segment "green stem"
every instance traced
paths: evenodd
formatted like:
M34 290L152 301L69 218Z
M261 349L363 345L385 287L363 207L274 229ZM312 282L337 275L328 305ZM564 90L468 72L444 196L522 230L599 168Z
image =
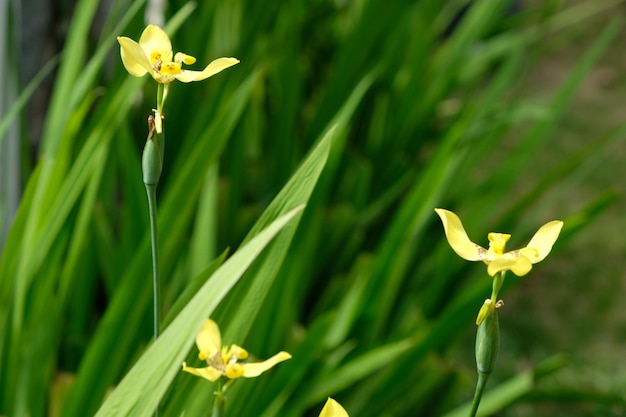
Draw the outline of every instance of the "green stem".
M160 278L158 255L157 215L156 185L145 184L147 194L148 198L151 236L152 250L153 282L153 327L154 339L156 340L160 333L160 307L159 309L160 301Z
M222 385L221 380L217 380L217 389L215 393L215 399L214 401L212 417L224 417L224 391Z
M168 84L163 84L159 83L157 87L157 108L155 113L155 117L156 129L157 136L163 134L162 128L162 124L164 117L163 113L164 103L167 97L168 91ZM163 156L164 152L164 142L163 138L157 138L160 139L158 146L161 156Z
M164 151L163 112L162 113L167 93L167 85L159 83L157 89L157 107L154 119L154 124L155 132L151 126L142 158L142 170L148 199L150 223L152 256L153 272L153 328L154 340L156 341L160 334L160 277L158 247L157 218L157 209L156 188L161 174L163 161ZM155 417L159 417L158 405L155 413Z
M470 415L470 417L474 417L476 416L479 405L482 398L483 392L488 380L489 374L479 372L479 374L476 389L473 400Z
M497 301L497 297L500 290L502 286L504 281L505 271L502 271L498 273L493 277L492 286L492 292L491 299L494 304L494 306Z

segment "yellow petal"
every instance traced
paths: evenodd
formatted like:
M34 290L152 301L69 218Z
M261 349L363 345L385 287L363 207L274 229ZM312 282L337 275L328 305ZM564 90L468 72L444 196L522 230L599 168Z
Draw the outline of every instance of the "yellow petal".
M153 25L148 25L144 30L139 40L139 44L144 51L146 56L150 56L153 52L158 51L167 55L163 57L163 62L171 61L172 49L171 42L164 30L157 26Z
M173 76L180 81L185 83L195 81L200 81L210 77L220 72L225 69L235 65L241 61L235 58L220 58L213 61L202 71L184 70L179 74Z
M233 344L232 343L229 353L235 357L239 360L245 359L248 358L248 352L243 348L237 345Z
M175 62L182 62L186 64L186 65L190 65L196 62L196 58L192 56L187 55L181 52L177 52L175 56Z
M492 276L501 271L511 270L516 276L525 276L532 268L532 264L528 258L520 255L519 251L512 251L496 257L488 265L488 274Z
M517 251L521 257L522 256L523 256L527 258L533 264L538 262L537 260L539 256L539 251L535 248L526 247L521 249Z
M442 221L447 239L453 250L462 258L471 261L477 261L485 259L484 255L486 250L480 246L472 242L469 238L458 216L453 212L443 209L434 209Z
M244 374L244 369L243 364L237 363L231 363L233 364L228 364L226 367L225 375L230 379L235 379L243 376Z
M181 72L181 66L179 63L173 62L168 62L170 63L166 63L162 64L160 72L163 75L167 76L171 76L182 73Z
M510 269L515 275L520 276L524 276L529 273L532 268L532 262L525 256L521 254L520 255L517 261Z
M345 409L337 402L333 398L328 398L319 416L320 417L349 417Z
M212 358L215 354L221 350L221 336L219 328L215 322L210 319L206 319L202 327L196 337L196 344L200 352L199 357L202 359Z
M533 259L531 258L532 263L536 263L542 261L550 252L560 233L563 223L564 222L555 220L543 225L535 234L527 246L527 248L533 248L537 250L537 257Z
M244 369L243 377L249 378L258 376L272 367L281 362L290 359L291 355L289 353L282 351L270 358L265 361L257 363L248 363L242 364Z
M153 70L148 58L140 45L131 39L126 37L116 37L120 45L120 53L123 64L127 71L132 75L136 77L140 77Z
M218 370L212 367L200 368L194 368L186 366L186 362L183 362L182 370L192 374L206 379L213 382L220 378L222 375Z

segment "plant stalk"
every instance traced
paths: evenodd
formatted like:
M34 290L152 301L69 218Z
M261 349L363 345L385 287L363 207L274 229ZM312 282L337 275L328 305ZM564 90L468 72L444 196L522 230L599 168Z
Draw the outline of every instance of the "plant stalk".
M470 415L470 417L475 417L482 398L483 392L488 380L489 374L478 372L478 379L476 389L473 400Z
M148 199L150 224L152 255L153 277L153 329L154 339L156 340L160 334L160 272L159 268L157 222L157 212L156 189L156 185L145 184Z
M217 382L217 389L215 393L215 398L213 406L213 410L212 417L224 417L224 392L221 381L219 379Z

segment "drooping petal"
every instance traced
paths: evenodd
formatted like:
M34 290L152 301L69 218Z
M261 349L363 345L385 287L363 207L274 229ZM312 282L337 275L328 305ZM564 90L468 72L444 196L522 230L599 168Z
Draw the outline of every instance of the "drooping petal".
M202 327L196 336L196 344L198 348L200 359L204 360L208 358L212 358L215 354L221 350L221 334L218 326L212 319L206 319Z
M132 75L136 77L140 77L153 70L146 54L139 44L130 38L124 37L116 37L120 45L120 53L123 64L127 71Z
M282 351L270 358L262 362L254 363L248 363L242 364L244 370L243 377L249 378L258 376L272 367L281 362L290 359L291 355L286 352Z
M319 416L320 417L349 417L345 409L337 402L333 398L328 398Z
M529 273L532 268L532 264L533 264L529 258L520 253L519 257L516 263L511 267L511 271L516 275L521 277Z
M210 77L220 72L225 69L235 65L241 61L235 58L220 58L213 61L202 71L184 70L179 74L174 75L175 78L182 82L188 83L194 81L200 81Z
M486 250L480 246L472 242L469 238L458 216L454 213L448 210L442 209L434 209L442 221L447 239L453 250L462 258L471 261L479 261L485 259Z
M563 225L562 221L555 220L543 225L535 234L527 246L527 248L533 248L537 250L537 257L531 260L533 264L541 261L547 257L559 235Z
M165 54L169 54L170 55L165 57L164 62L171 61L172 49L171 41L165 31L159 27L154 25L148 25L143 31L139 41L139 44L144 51L146 56L150 56L155 50Z
M199 368L188 367L184 361L183 363L182 370L192 374L206 379L213 382L220 378L223 374L213 367Z
M519 251L512 251L496 257L488 265L488 274L492 276L501 271L511 270L516 276L525 276L532 268L532 264L527 257L520 255Z

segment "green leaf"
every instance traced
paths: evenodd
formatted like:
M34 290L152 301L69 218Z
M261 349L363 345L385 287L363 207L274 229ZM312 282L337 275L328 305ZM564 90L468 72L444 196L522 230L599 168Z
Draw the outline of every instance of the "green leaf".
M304 206L299 206L276 220L240 249L216 271L214 275L209 279L153 345L151 345L107 399L96 415L101 417L148 416L153 414L173 378L181 369L181 364L194 342L196 334L202 325L203 319L211 315L214 310L251 264L272 239L302 210Z

